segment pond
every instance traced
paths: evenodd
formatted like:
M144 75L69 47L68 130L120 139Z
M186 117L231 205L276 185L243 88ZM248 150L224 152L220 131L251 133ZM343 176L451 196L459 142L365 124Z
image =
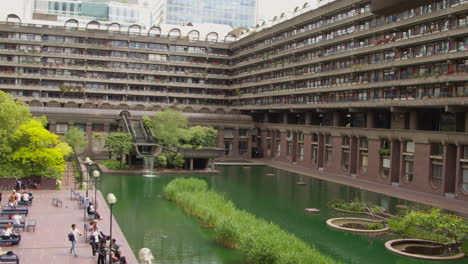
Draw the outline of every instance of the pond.
M423 263L440 263L405 258L386 252L384 242L397 237L391 235L369 236L333 230L326 226L326 220L333 217L338 217L342 215L328 208L327 204L330 200L341 199L348 201L357 199L381 206L392 212L396 211L397 205L411 205L412 203L404 200L313 178L294 173L265 166L217 166L223 174L199 175L195 176L205 179L212 188L224 194L235 203L237 207L276 224L333 258L342 262L359 264L368 263L390 264ZM174 203L159 198L163 188L175 177L190 177L186 175L164 175L154 178L131 175L104 175L102 190L104 195L112 191L118 198L118 202L114 207L114 214L122 230L135 253L144 247L150 248L157 259L156 263L171 264L206 263L215 264L231 264L244 263L241 254L235 250L224 248L214 241L212 231L202 227L197 219L186 214ZM316 208L321 210L320 214L305 213L304 208ZM449 263L467 263L466 259ZM297 182L305 182L305 185L298 185Z

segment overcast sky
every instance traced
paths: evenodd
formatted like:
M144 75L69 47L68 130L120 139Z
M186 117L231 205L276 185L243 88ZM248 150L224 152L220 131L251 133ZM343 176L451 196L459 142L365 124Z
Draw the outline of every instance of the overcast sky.
M302 6L305 2L309 2L309 4L316 1L312 0L258 0L258 19L271 20L275 16L279 16L283 12L292 12L296 6Z

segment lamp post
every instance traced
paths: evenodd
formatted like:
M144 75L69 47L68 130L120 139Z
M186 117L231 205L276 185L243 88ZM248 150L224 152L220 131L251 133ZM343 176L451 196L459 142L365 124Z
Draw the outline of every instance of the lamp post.
M87 171L86 188L86 198L88 198L88 184L91 172L90 171L91 167L93 163L93 161L88 157L86 157L84 161L85 164L87 164Z
M112 214L113 206L117 201L117 199L113 193L109 193L106 198L110 206L110 240L108 241L112 241ZM112 253L110 248L109 251L109 264L112 264Z
M100 174L98 170L94 170L93 172L93 176L95 180L94 181L94 185L95 193L94 200L96 209L98 208L97 195L97 180L100 176Z

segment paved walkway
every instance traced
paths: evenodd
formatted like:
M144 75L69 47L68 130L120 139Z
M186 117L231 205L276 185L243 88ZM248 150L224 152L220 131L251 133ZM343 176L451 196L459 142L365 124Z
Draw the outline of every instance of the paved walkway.
M429 194L416 191L373 182L361 179L342 176L324 172L311 172L311 169L303 168L282 162L263 159L255 159L252 161L263 163L268 166L293 172L302 174L316 178L354 187L357 188L375 192L428 205L435 206L459 213L464 217L468 217L468 203L463 201Z
M80 231L83 233L84 217L84 209L80 209L78 201L70 199L70 190L62 190L60 191L34 191L34 203L30 208L26 221L31 219L35 219L37 223L35 232L21 232L22 238L19 246L6 246L2 248L5 250L12 250L20 257L20 263L49 264L58 264L65 263L80 264L97 263L97 257L93 259L90 245L85 242L84 236L79 238L77 243L79 257L69 256L70 243L67 236L70 230L71 223L75 223ZM114 217L113 222L113 236L121 247L122 252L130 264L136 264L138 263L118 225ZM107 235L109 235L109 223L110 209L105 203L103 196L98 191L99 212L104 219L98 222L99 227ZM55 196L63 201L63 207L56 207L52 205L52 200ZM80 191L83 195L85 191ZM95 193L90 194L92 197Z

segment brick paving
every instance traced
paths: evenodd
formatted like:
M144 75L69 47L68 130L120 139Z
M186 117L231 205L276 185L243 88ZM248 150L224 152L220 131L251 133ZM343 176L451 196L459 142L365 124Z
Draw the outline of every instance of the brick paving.
M316 178L341 184L378 193L399 198L404 199L423 204L440 207L457 213L466 218L468 217L468 203L463 201L425 193L392 186L373 182L361 179L342 176L330 173L310 171L312 169L303 168L286 163L274 160L275 161L264 159L255 159L254 161L276 168L298 173Z
M79 205L77 200L71 200L70 194L70 190L50 191L41 190L34 192L34 201L26 218L26 223L31 219L36 219L36 227L35 231L21 232L22 239L18 246L4 246L2 250L12 250L20 257L20 263L51 264L65 263L78 264L86 264L97 263L97 257L93 259L90 245L85 242L84 235L78 239L77 247L78 257L69 256L70 243L67 236L70 230L71 224L75 223L80 231L83 233L84 217L84 209L80 209ZM121 247L123 255L126 256L128 263L133 264L138 263L134 255L114 217L113 222L113 236ZM99 206L98 211L104 219L98 222L98 226L107 235L109 235L109 223L110 209L106 204L101 193L98 191L98 200ZM57 198L61 199L63 203L63 207L55 207L52 203L52 198ZM94 192L89 194L94 197ZM79 192L84 195L84 191Z

